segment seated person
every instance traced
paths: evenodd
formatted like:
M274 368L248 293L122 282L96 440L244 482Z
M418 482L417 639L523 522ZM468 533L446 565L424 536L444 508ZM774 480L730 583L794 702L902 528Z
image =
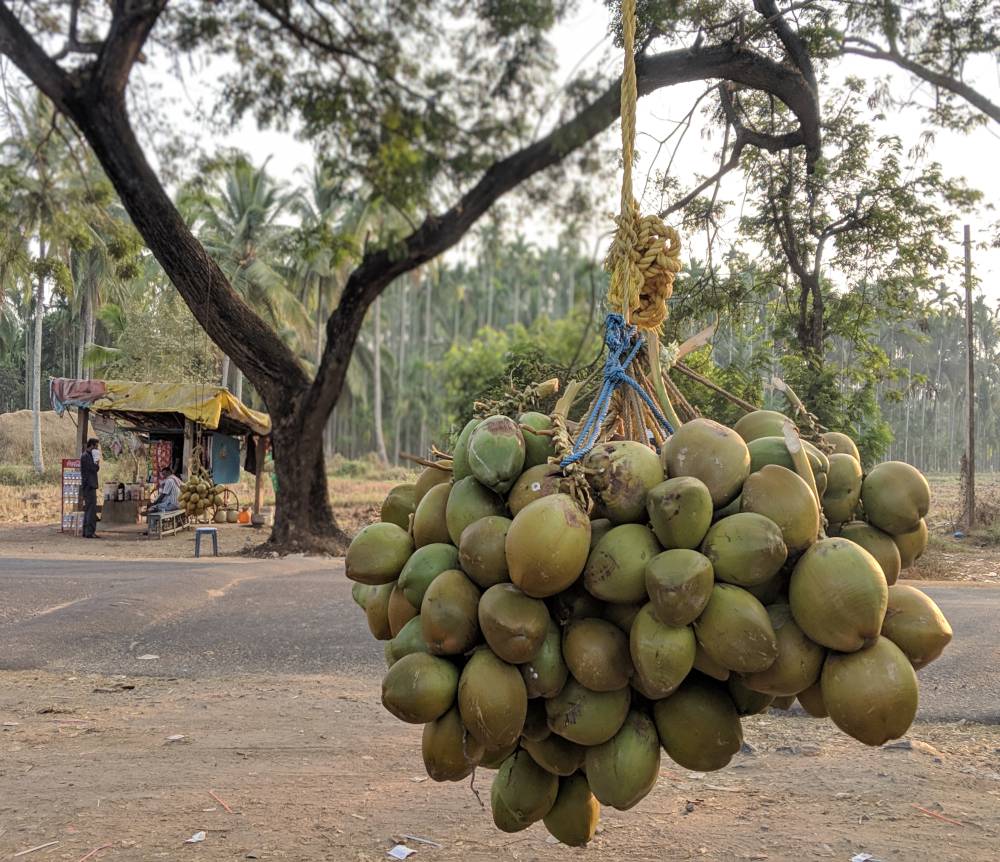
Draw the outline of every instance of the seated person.
M148 508L146 513L168 512L180 509L179 498L182 483L169 467L165 467L161 472L160 494Z

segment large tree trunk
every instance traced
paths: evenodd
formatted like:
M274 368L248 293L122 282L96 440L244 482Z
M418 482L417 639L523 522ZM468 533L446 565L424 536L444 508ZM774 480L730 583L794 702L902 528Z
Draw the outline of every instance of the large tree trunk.
M383 430L383 411L382 407L383 393L381 366L381 296L374 300L373 309L374 316L373 327L374 354L373 365L373 402L374 436L377 456L382 464L386 464L388 460Z
M45 280L43 276L39 276L36 291L32 359L31 401L33 436L33 463L36 473L40 474L44 473L44 456L42 446L40 413L41 409L41 375L44 308L44 288ZM45 244L40 242L39 259L45 259Z

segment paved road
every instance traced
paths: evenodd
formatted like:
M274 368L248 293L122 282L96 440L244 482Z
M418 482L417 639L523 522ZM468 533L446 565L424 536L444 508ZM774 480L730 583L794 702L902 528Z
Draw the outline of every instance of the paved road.
M353 604L341 561L308 559L272 561L238 560L144 561L68 560L0 558L0 669L41 669L138 675L207 677L246 673L311 674L331 671L382 673L382 645L372 642L360 610ZM1000 724L1000 586L934 585L925 589L939 603L955 629L955 640L941 659L921 673L921 718L944 720L963 719ZM157 655L157 660L140 660L142 655Z

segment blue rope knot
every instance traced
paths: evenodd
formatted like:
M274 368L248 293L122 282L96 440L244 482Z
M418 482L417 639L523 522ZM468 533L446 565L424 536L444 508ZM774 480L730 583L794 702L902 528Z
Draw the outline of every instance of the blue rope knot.
M614 391L623 384L631 387L642 399L661 426L670 434L675 431L651 397L627 370L645 343L644 337L639 335L636 326L627 326L622 315L613 313L606 316L604 341L607 352L602 387L589 412L587 418L576 439L572 452L562 459L559 466L564 467L582 460L597 444L601 428L607 416Z

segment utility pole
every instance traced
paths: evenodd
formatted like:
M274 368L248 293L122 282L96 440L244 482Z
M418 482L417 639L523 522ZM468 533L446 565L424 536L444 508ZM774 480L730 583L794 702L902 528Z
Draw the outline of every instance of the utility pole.
M971 531L975 526L976 519L975 478L975 383L974 360L974 338L972 296L972 273L970 225L964 225L965 282L966 338L967 366L967 402L968 406L967 429L967 470L965 490L965 509L967 521L967 529Z

